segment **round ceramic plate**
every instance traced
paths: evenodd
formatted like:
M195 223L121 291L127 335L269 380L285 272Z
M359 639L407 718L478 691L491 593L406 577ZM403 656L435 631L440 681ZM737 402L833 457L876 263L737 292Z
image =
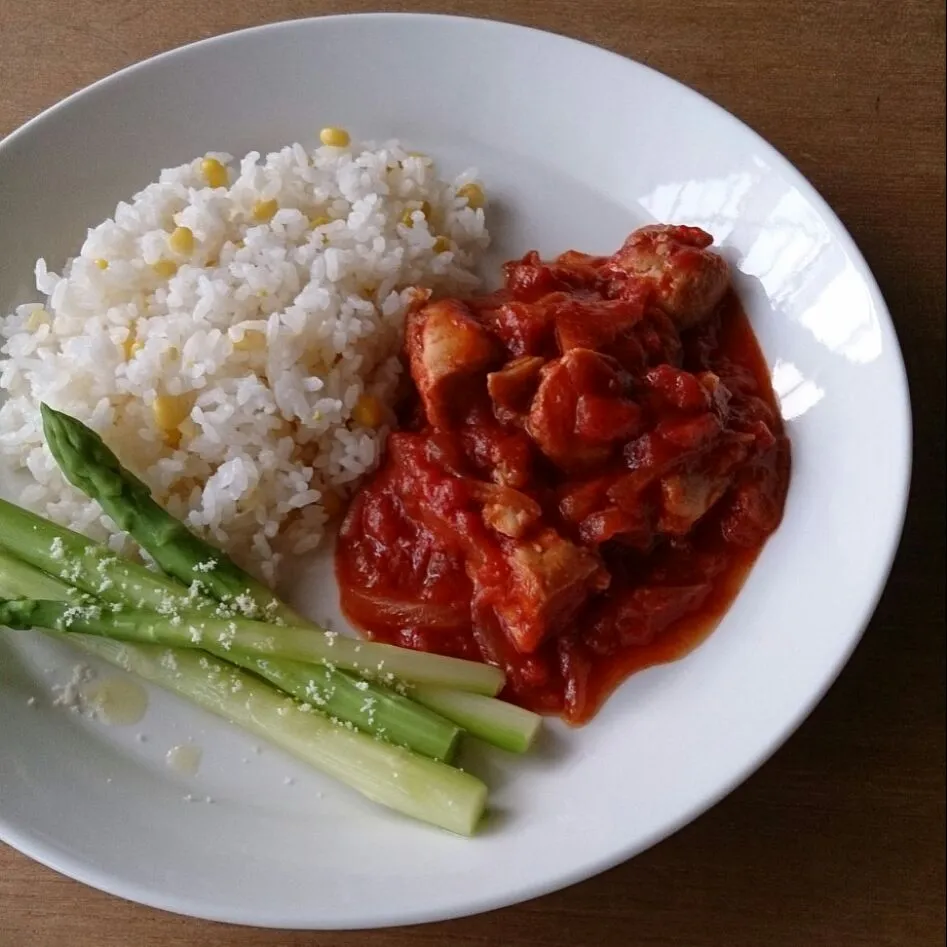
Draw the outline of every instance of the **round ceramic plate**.
M492 265L536 247L545 256L570 248L609 253L635 227L652 220L695 224L711 232L734 268L736 285L766 354L794 448L794 469L784 523L768 544L731 611L710 638L683 661L637 674L581 731L550 723L537 751L522 759L484 751L468 762L492 787L493 811L479 836L467 841L394 816L166 694L154 692L144 721L132 728L107 728L53 706L49 687L68 674L77 657L59 647L0 632L0 837L48 866L109 892L177 912L247 924L308 928L370 927L447 918L510 904L578 881L640 852L704 811L762 763L812 709L852 651L880 594L899 538L909 477L910 404L897 341L876 284L847 232L814 190L778 153L737 120L688 89L636 63L560 37L490 22L423 16L370 15L292 22L225 36L164 55L97 83L31 122L0 145L0 313L32 297L32 265L39 254L59 266L91 226L166 167L213 149L239 154L312 139L321 125L344 124L361 138L399 137L453 171L476 165L491 192ZM316 617L336 618L337 592L325 553L296 586L297 600ZM177 775L162 762L169 746L191 738L204 750L196 776Z

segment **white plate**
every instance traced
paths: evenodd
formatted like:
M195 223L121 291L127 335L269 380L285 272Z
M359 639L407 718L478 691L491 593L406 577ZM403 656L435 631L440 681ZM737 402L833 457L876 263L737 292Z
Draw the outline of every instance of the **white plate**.
M707 642L680 663L639 674L622 687L592 724L576 733L552 724L538 752L523 760L486 752L471 764L492 785L495 813L479 837L468 842L388 814L270 750L255 754L252 739L157 692L144 721L135 729L105 728L50 706L49 685L73 665L73 655L2 632L0 653L0 837L36 859L103 890L173 911L254 925L327 928L380 926L465 915L526 899L582 879L645 849L699 814L752 772L804 718L840 670L869 618L886 578L902 525L910 462L909 401L899 348L877 285L843 226L805 180L759 136L697 94L635 63L567 39L496 23L424 16L370 15L286 23L213 39L151 60L92 86L29 123L0 147L0 312L31 297L32 262L41 253L58 265L92 225L165 167L214 149L240 154L314 136L320 125L342 123L364 138L401 137L455 170L475 164L490 188L495 261L530 249L611 251L633 227L653 219L699 225L712 233L737 271L737 285L767 356L793 441L794 468L786 515L728 616ZM191 736L205 750L197 777L178 776L162 764L165 750ZM332 614L337 596L330 573L307 596L314 615ZM213 797L213 804L182 801L188 792Z

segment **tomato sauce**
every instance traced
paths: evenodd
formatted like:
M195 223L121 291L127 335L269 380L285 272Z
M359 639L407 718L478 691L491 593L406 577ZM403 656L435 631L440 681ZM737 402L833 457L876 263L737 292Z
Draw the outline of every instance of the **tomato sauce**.
M533 254L507 266L505 290L481 300L429 304L409 318L405 345L414 389L404 404L402 429L391 436L382 466L354 498L340 532L336 562L344 612L374 640L497 664L507 672L506 699L578 724L589 719L618 684L635 671L679 658L702 641L728 609L767 538L781 520L790 471L790 452L761 351L720 259L707 250L710 238L693 228L647 228L632 235L620 252L607 259L569 252L548 265Z

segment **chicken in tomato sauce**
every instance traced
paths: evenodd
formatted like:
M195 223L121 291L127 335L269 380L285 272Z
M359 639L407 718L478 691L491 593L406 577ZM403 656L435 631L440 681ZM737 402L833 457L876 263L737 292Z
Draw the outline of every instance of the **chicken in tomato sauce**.
M781 520L790 473L790 450L759 346L731 286L728 264L711 249L712 237L695 227L654 225L634 231L615 254L601 257L570 251L547 263L534 252L505 266L503 289L486 297L420 303L407 318L404 352L412 384L380 468L354 498L340 531L336 560L344 612L374 640L497 664L508 674L505 698L578 724L590 718L613 689L633 671L679 657L701 641L727 609L756 557Z

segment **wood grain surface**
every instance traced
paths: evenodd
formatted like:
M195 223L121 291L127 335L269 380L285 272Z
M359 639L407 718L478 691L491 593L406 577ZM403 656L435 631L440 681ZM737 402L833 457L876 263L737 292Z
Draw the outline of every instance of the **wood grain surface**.
M65 879L0 845L0 947L290 947L440 945L526 947L666 947L932 947L944 944L945 743L945 8L943 0L622 0L446 0L427 2L260 0L0 0L0 136L76 89L133 62L193 40L264 22L303 16L379 9L460 13L511 20L575 36L640 60L694 87L743 119L773 143L813 182L846 223L874 270L893 314L907 361L915 412L915 470L905 538L883 601L849 667L806 724L764 768L711 812L652 850L597 878L534 902L474 918L414 928L346 934L291 933L235 928L180 918L123 902Z

